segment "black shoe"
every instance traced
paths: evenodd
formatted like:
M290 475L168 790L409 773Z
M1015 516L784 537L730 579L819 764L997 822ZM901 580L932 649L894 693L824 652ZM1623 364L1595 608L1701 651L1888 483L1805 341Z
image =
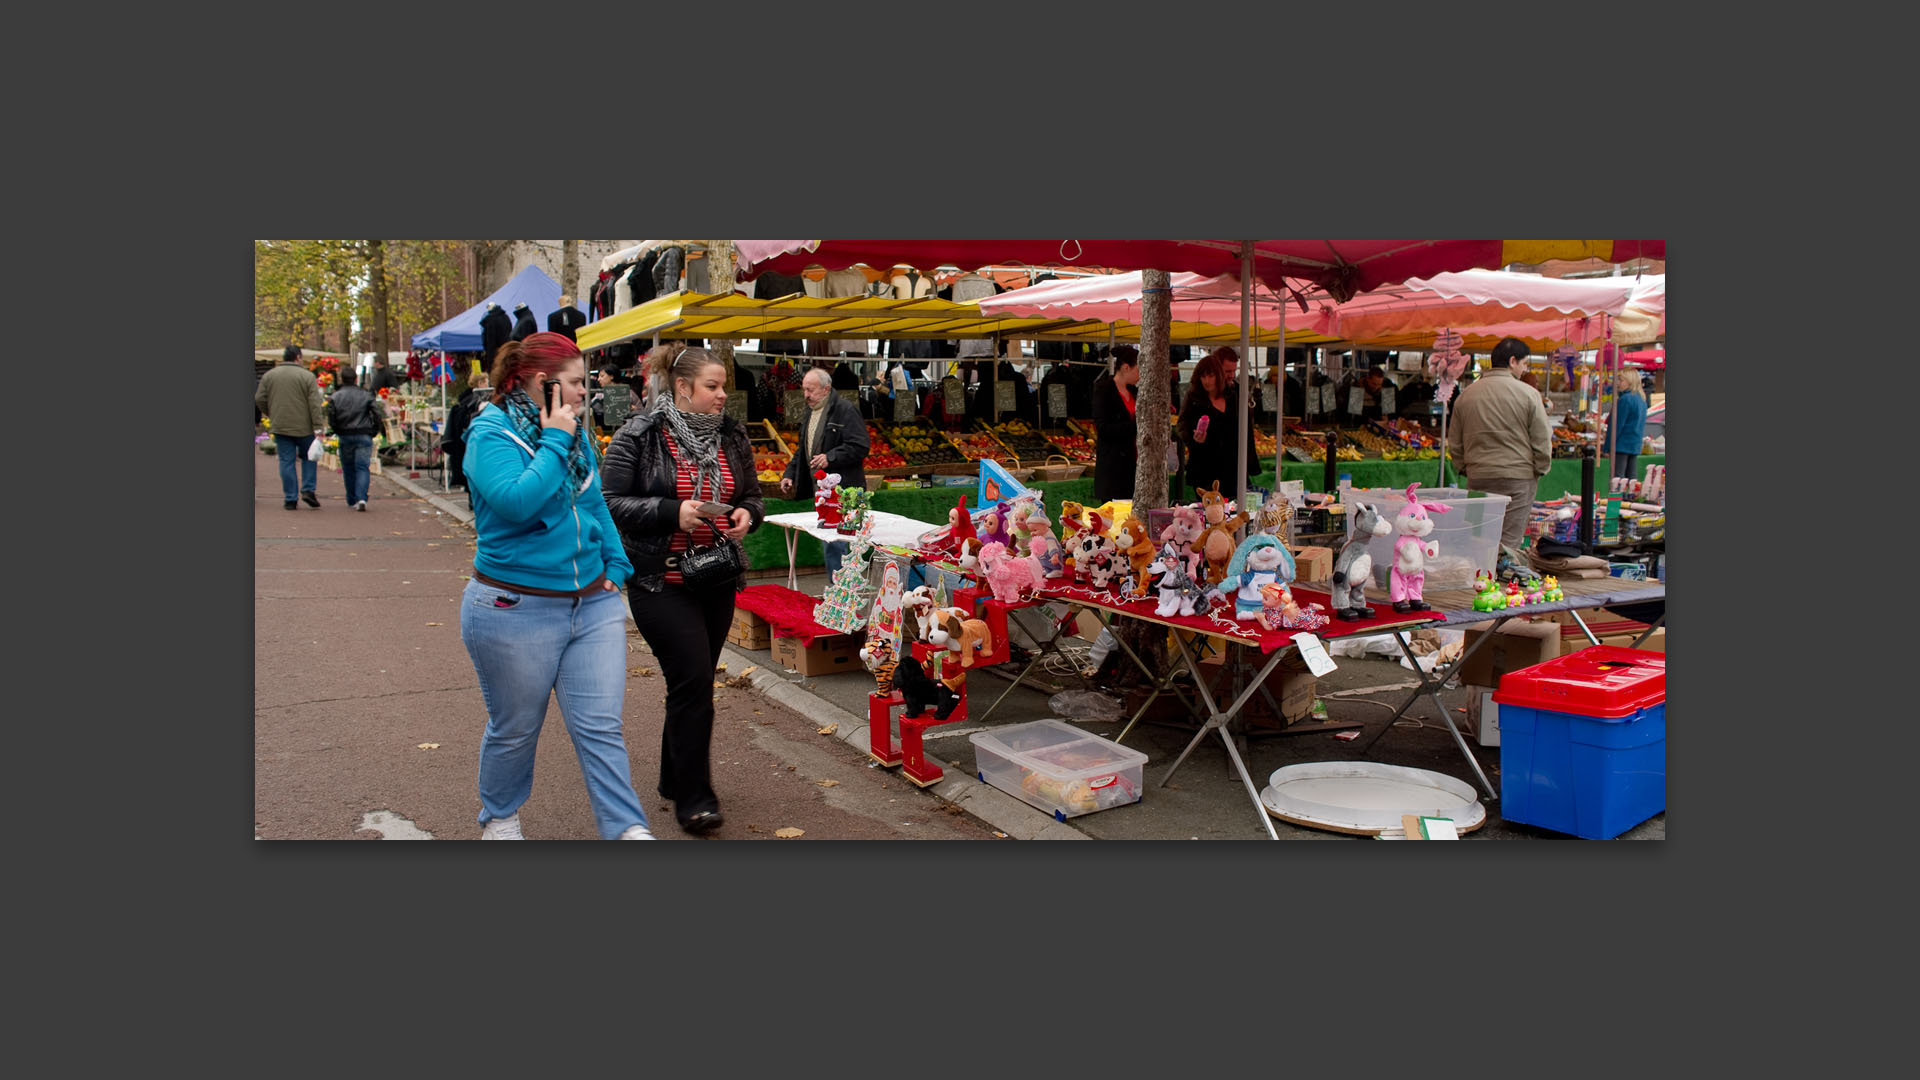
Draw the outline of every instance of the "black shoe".
M1395 612L1403 614L1412 611L1411 602L1403 600L1394 602L1392 606Z
M1376 617L1377 613L1376 609L1369 607L1361 607L1358 611L1359 616L1363 618L1372 618Z
M320 508L320 503L315 492L310 490L301 493L301 499L310 506L316 508Z
M298 505L298 501L288 501L284 503L284 509L289 511L296 510Z
M687 832L697 834L707 832L720 826L724 820L720 812L716 809L694 813L686 818L679 821L681 828Z

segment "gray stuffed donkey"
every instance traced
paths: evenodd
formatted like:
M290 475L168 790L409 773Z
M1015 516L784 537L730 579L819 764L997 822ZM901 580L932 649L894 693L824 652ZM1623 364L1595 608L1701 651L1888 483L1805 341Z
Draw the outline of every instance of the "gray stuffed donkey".
M1346 621L1359 621L1376 616L1376 611L1365 604L1364 590L1372 571L1372 561L1368 548L1372 536L1388 536L1392 531L1391 523L1381 518L1375 507L1356 501L1349 508L1349 526L1346 539L1336 560L1332 576L1331 604L1337 618Z

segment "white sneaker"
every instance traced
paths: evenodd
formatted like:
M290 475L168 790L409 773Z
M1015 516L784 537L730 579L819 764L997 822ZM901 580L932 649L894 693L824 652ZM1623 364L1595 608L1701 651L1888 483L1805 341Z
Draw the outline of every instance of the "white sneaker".
M361 500L355 506L355 510L364 512L367 508L367 501Z
M647 826L637 824L625 830L617 839L622 840L653 840L657 839L651 832Z
M524 840L517 813L509 817L492 819L484 825L480 839L485 840Z

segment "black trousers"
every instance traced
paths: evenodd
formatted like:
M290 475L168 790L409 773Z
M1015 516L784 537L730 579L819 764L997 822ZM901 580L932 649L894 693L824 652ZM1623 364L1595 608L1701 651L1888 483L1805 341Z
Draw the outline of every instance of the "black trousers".
M710 743L714 716L713 685L718 660L733 616L735 592L730 587L697 591L669 583L656 593L630 587L629 603L636 625L660 664L666 690L658 793L674 803L676 816L683 823L691 814L718 809L718 801L710 780Z

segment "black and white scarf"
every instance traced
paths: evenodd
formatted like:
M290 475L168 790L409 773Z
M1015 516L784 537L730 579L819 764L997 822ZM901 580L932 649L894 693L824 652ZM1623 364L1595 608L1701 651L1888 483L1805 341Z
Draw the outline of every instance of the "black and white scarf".
M504 396L505 412L514 431L530 446L537 447L543 434L540 411L522 387L516 387ZM570 497L585 488L594 468L594 459L587 445L585 423L578 423L567 457L567 486L564 493Z
M719 501L721 494L720 431L725 418L725 413L684 413L675 406L672 392L656 394L655 412L683 453L696 463L695 499Z

